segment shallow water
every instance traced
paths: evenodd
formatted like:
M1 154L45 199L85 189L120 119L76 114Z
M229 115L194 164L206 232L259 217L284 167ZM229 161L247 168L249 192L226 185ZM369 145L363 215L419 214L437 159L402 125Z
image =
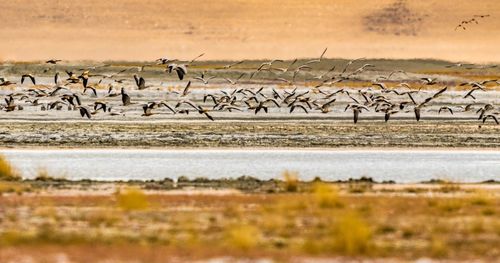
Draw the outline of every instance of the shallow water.
M297 171L301 179L308 180L318 176L326 180L336 180L368 176L378 181L391 180L402 183L417 182L438 178L464 182L479 182L491 179L500 180L500 151L463 151L429 150L408 151L390 150L278 150L268 149L198 150L161 150L80 149L76 150L5 150L1 151L26 178L35 178L40 169L46 169L51 176L60 176L70 179L82 179L113 180L178 178L179 176L217 178L247 175L264 179L279 178L284 170Z

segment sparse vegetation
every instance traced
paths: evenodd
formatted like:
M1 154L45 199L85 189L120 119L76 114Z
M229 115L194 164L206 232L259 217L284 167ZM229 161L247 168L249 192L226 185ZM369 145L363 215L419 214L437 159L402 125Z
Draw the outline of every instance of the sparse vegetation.
M339 198L337 186L330 184L329 184L318 182L319 183L315 183L314 187L313 187L315 199L317 203L320 208L331 208L340 207L343 205Z
M20 175L19 174L16 170L3 155L0 155L0 180L9 181L17 181L21 179Z
M368 225L357 215L352 213L348 213L342 216L339 221L335 226L334 234L334 249L340 253L352 256L359 255L364 255L370 253L373 247L372 238L372 231Z
M284 187L286 192L297 192L299 187L299 182L298 173L296 172L285 170L282 175L283 175L284 181L285 186Z
M352 258L387 257L405 260L423 257L442 259L492 259L500 256L500 251L491 248L500 240L500 226L497 221L499 188L489 185L483 188L460 187L461 191L454 193L440 191L441 183L418 185L418 190L408 195L408 189L394 184L380 186L369 178L355 179L334 183L315 180L308 182L292 180L296 192L289 192L286 181L261 181L248 176L236 179L216 181L203 179L184 180L187 187L192 190L195 180L200 187L226 183L244 182L260 185L261 190L251 190L245 194L230 192L220 192L189 195L185 192L171 194L159 187L151 187L171 180L142 183L134 181L115 183L117 192L112 195L108 192L85 195L67 195L73 189L82 189L88 182L26 180L19 182L2 182L0 188L8 184L13 189L20 187L35 187L48 195L4 195L0 197L2 212L0 216L0 249L18 249L24 245L29 245L43 250L44 246L56 245L63 249L62 244L84 250L88 244L102 244L119 252L122 246L159 247L173 255L186 257L183 251L189 250L191 255L207 256L262 257L285 259L296 257ZM369 192L352 194L352 184L371 184ZM99 182L92 182L92 188L85 188L90 193L99 189ZM63 189L62 196L48 189ZM264 189L276 189L271 195ZM102 186L109 191L110 183Z
M116 195L118 206L122 209L126 211L140 210L144 210L148 208L149 204L148 199L144 192L137 188L132 187L128 187L124 189L117 192Z
M227 244L230 248L234 248L243 250L247 251L256 247L258 244L260 236L259 230L257 227L250 225L244 225L238 224L229 227L226 231L226 240Z
M208 246L215 255L274 255L284 253L286 257L301 256L332 256L361 257L383 256L409 258L422 257L445 258L451 259L485 257L477 253L498 242L498 227L494 216L486 214L496 214L499 193L488 190L463 192L456 197L437 191L430 198L425 190L419 198L403 196L407 193L404 188L386 194L373 188L368 195L350 193L350 183L334 184L317 180L308 184L299 182L298 192L258 193L243 195L203 195L163 194L156 192L144 192L132 184L128 187L120 186L120 191L112 195L24 197L15 200L8 197L0 198L0 203L6 214L0 221L0 243L5 246L25 244L71 244L80 246L90 243L100 243L112 246L127 244L141 244L151 246L166 246L172 251L192 250L204 254ZM24 224L33 225L33 232L22 232ZM494 258L499 252L492 249L486 258ZM28 209L21 213L15 208L20 204ZM393 242L404 242L405 246L393 246ZM475 243L478 238L484 240L481 244ZM21 185L25 182L9 182ZM251 178L241 178L247 182ZM435 222L426 228L430 221Z

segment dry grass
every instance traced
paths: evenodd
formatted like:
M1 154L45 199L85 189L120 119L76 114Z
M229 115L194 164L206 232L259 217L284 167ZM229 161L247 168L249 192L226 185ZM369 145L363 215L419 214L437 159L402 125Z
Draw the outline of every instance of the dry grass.
M496 245L500 239L500 226L494 216L500 212L499 192L486 189L479 191L464 191L465 186L458 192L426 191L409 195L404 188L390 192L377 192L376 187L368 193L350 193L349 184L329 184L318 180L309 184L299 183L298 192L286 192L270 194L229 194L225 195L189 194L165 194L161 192L145 192L136 188L124 188L112 195L6 195L0 198L0 206L3 212L0 222L0 243L3 247L35 255L26 245L43 252L46 246L59 245L52 253L63 251L78 258L78 253L85 253L89 244L108 246L109 250L101 256L110 260L118 257L131 245L153 249L159 255L167 255L189 259L229 256L240 258L252 258L269 257L286 261L296 257L318 257L394 258L406 260L422 257L465 260L482 259L488 261L500 257L500 250ZM159 262L161 259L152 259L138 250L130 250L137 253L133 258L140 262ZM7 250L0 248L0 257L3 261L2 256ZM434 185L428 187L437 188L442 186Z
M8 161L3 155L0 155L0 180L10 181L14 181L22 179L17 171Z
M299 181L298 174L297 172L285 170L282 174L282 178L283 176L285 186L284 187L286 192L297 192L299 189Z
M225 240L226 244L229 248L237 249L247 251L256 248L259 242L260 234L259 228L255 226L249 225L236 224L236 225L229 226L226 230L225 236Z
M149 208L149 202L147 197L141 189L129 187L119 191L116 193L116 197L118 205L118 207L126 211L140 210L144 210Z

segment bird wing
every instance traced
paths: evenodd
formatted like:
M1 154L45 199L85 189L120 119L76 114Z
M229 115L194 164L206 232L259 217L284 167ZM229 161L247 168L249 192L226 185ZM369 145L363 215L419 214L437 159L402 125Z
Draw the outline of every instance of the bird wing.
M359 110L355 108L353 110L353 117L354 123L357 123L359 115Z
M189 89L191 85L191 81L188 81L187 85L186 86L183 91L183 96L185 96L189 93Z
M212 121L214 121L214 118L206 112L204 112L204 115L209 119Z
M442 89L432 96L432 98L436 98L437 97L446 91L448 87L446 87Z

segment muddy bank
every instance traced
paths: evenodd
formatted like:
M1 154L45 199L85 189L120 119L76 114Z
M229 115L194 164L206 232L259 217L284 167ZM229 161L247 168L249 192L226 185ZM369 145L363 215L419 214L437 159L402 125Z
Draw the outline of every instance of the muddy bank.
M355 125L346 120L324 120L314 121L285 119L281 121L251 121L229 120L222 122L194 121L157 122L22 122L4 121L0 128L0 146L5 147L82 147L86 148L107 147L138 147L142 148L161 147L304 147L326 148L347 147L427 147L500 148L500 126L487 124L483 125L474 121L462 120L430 120L418 123L410 120L399 120L386 123L379 121L362 122Z

